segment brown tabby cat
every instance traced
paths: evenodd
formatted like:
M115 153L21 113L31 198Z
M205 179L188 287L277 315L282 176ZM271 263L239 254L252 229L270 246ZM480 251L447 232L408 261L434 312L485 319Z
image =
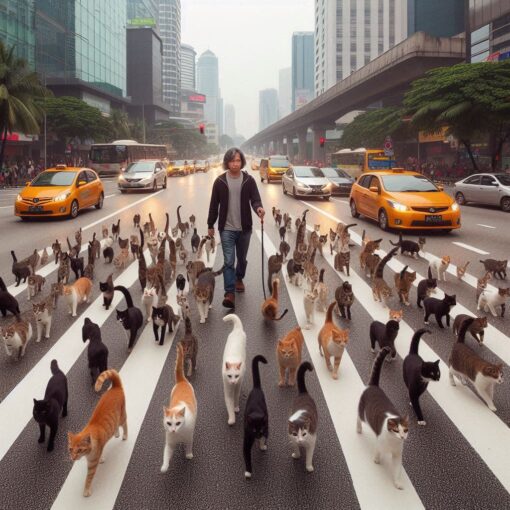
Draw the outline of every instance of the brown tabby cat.
M88 497L92 494L91 486L98 464L105 461L102 457L103 449L112 436L119 437L119 426L123 429L122 440L126 440L128 435L127 420L124 391L120 377L116 370L110 369L101 373L97 379L95 385L96 392L100 391L105 380L110 380L112 384L111 388L102 395L89 421L82 431L75 434L68 432L68 440L70 457L73 462L84 456L87 458L88 469L83 496Z
M279 321L285 316L289 309L285 309L283 313L277 319L278 305L278 295L279 279L275 278L272 283L272 295L263 302L261 309L263 317L267 320L275 320Z
M195 261L188 261L186 265L187 277L188 281L190 282L190 286L191 290L195 287L197 276L199 273L205 269L205 263L199 259Z
M58 263L58 259L61 252L61 245L57 239L51 246L55 261L55 265L56 264Z
M60 260L60 264L58 270L57 277L57 281L67 284L69 280L70 270L70 259L69 255L65 252L60 252L59 258Z
M208 268L207 268L199 274L194 289L194 295L200 317L200 323L205 323L208 316L209 309L212 308L212 304L214 296L215 284L215 278L223 273L223 266L221 269L215 272Z
M304 339L300 326L298 326L285 335L283 338L278 341L276 351L279 368L279 380L278 384L281 388L286 385L291 386L295 386L296 382L296 376L297 370L301 362ZM287 382L286 381L286 374L288 375Z
M349 339L349 330L343 330L339 328L334 324L332 314L337 303L334 301L329 305L326 316L325 322L318 335L319 351L321 355L325 357L326 367L332 374L333 379L338 379L338 370L345 347ZM334 367L332 367L330 358L334 357Z
M407 264L400 273L395 273L395 285L400 302L408 306L410 305L409 298L410 289L413 283L416 279L416 272L407 272Z
M398 247L395 247L384 257L378 265L376 270L372 284L373 297L375 301L379 301L385 306L387 301L392 295L392 290L389 286L385 281L383 275L384 268L387 263L394 255L398 251Z
M380 248L380 244L383 238L375 240L369 240L362 249L360 253L360 268L365 270L366 264L366 260L369 255L373 253Z
M477 341L479 345L482 345L484 340L484 329L488 327L488 322L487 317L478 317L473 320L468 328L468 330L473 338ZM472 317L466 314L458 314L455 318L453 325L453 334L457 337L464 322Z
M39 293L40 293L46 281L46 279L42 276L37 274L33 274L28 277L28 283L27 281L28 289L28 300L30 301L32 297L35 297Z
M315 248L309 260L305 261L303 266L304 270L304 278L308 281L311 291L313 291L319 279L319 271L318 267L314 263L316 251Z
M469 266L470 261L468 261L462 266L457 266L456 269L457 278L460 280L463 278L466 273L467 269L468 264Z
M16 316L15 322L6 327L0 327L0 335L3 339L6 351L9 356L13 356L17 354L17 360L24 356L27 345L32 336L32 327L29 321L22 320L20 316Z
M280 272L282 267L283 259L283 255L280 253L276 253L275 255L271 255L268 260L268 280L267 282L268 288L272 288L272 284L273 280Z
M334 270L344 273L348 276L350 276L350 250L345 252L340 252L335 255L334 260Z
M381 260L380 256L378 254L372 253L374 254L368 254L365 260L366 267L369 271L369 276L371 280L373 280L376 269L378 265Z

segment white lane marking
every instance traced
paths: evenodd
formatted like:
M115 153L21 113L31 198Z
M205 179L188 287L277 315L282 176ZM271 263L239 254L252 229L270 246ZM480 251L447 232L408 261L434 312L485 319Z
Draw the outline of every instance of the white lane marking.
M41 381L46 381L51 374L50 369L50 361L57 358L60 369L65 373L67 373L87 346L80 340L84 317L89 316L101 327L114 311L116 306L123 298L122 293L116 292L112 304L107 312L103 307L103 297L101 293L88 307L81 308L79 317L75 319L71 326L56 342L54 338L48 340L54 344L39 361L5 398L0 404L0 429L2 433L2 441L0 441L0 462L32 417L34 389L38 387L41 392ZM115 281L115 285L122 285L128 288L138 280L138 262L134 261ZM83 373L88 376L87 366L83 365ZM61 302L61 307L65 308L66 304ZM47 342L43 338L40 342Z
M482 224L476 224L479 226L491 229L496 229L496 227L488 225Z
M160 346L155 342L152 321L143 330L133 350L119 372L125 392L128 424L128 439L122 442L120 438L113 438L108 442L105 452L105 464L98 467L99 472L92 484L92 498L83 498L82 493L87 471L87 464L85 459L75 462L56 499L52 506L52 510L72 510L96 509L98 500L102 509L113 509L116 501L150 403L174 340L179 323L175 326L174 333L166 337L164 346ZM179 309L176 301L176 288L173 284L168 293L168 302L177 314ZM161 460L163 448L163 440L162 419L153 425L158 428L158 438L161 437ZM169 379L174 380L174 367L167 367L167 375ZM215 250L210 261L213 268L217 251ZM162 401L161 406L166 405L168 401ZM157 471L156 476L164 476ZM83 423L89 418L84 417Z
M106 196L103 198L107 199L117 195L118 194L111 194Z
M349 203L345 200L343 200L331 197L333 198L329 199L332 200L332 201L346 205L350 206L349 205Z
M302 329L306 344L340 443L361 509L401 507L415 509L424 507L412 483L403 469L402 478L405 490L397 490L392 483L389 466L385 465L389 459L382 459L382 465L376 465L373 461L373 452L375 448L375 437L365 424L362 436L356 433L357 408L359 399L365 387L347 351L344 351L339 371L339 379L334 381L318 351L317 336L322 324L324 314L317 314L316 323L311 330ZM303 290L287 282L286 268L282 270L285 275L280 279L285 281L295 314L299 324L306 325L303 304ZM265 233L264 246L267 257L277 251L269 237ZM257 230L257 235L261 240L261 232Z
M5 209L9 208L14 209L14 204L7 206L0 206L0 209Z
M489 252L484 251L472 246L461 242L455 242L457 241L451 243L453 244L466 249L482 255L489 255Z

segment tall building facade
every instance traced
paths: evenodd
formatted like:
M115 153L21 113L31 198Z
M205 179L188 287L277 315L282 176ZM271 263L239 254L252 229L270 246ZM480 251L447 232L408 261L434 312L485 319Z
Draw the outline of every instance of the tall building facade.
M314 97L314 32L295 32L292 36L292 112L304 105Z
M158 0L127 0L127 22L128 26L156 26L158 17Z
M275 122L279 119L278 112L278 93L276 89L266 89L259 92L259 131L261 131Z
M282 118L291 113L292 109L292 68L288 67L280 70L279 73L279 87L278 91L279 107L279 117Z
M159 31L163 44L162 77L163 75L163 98L164 102L169 104L172 114L180 114L181 53L181 5L180 0L159 0L158 9L158 23Z
M213 124L219 127L220 119L218 114L219 106L219 79L218 60L215 54L211 51L207 50L198 58L196 71L197 87L197 91L206 96L206 103L204 109L204 118L209 124Z
M196 64L196 52L192 46L185 44L181 44L181 89L192 91L196 90L196 76L195 72Z
M236 136L235 108L234 105L226 103L224 110L224 133L232 138Z
M0 40L9 47L14 46L16 56L27 61L30 67L34 69L35 63L35 33L34 29L35 19L35 0L3 0L0 4Z

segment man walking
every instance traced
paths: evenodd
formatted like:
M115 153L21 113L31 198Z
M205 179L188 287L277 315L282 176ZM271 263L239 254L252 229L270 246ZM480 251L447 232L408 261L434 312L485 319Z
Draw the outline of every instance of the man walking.
M240 171L246 166L246 158L239 148L231 148L224 154L223 167L226 172L218 177L213 184L207 223L209 236L214 237L214 225L217 219L224 259L224 295L223 306L229 308L235 308L235 292L244 292L243 279L245 275L247 263L246 259L252 230L252 219L250 205L262 221L265 214L258 189L255 180L246 172ZM237 264L234 269L236 255L237 253Z

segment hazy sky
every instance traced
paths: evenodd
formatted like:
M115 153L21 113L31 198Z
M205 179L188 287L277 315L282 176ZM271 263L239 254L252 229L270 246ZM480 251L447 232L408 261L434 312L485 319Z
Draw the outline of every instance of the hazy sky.
M194 46L198 56L208 48L217 55L219 63L219 77L221 92L224 102L234 104L236 111L236 131L248 138L258 131L258 92L266 88L278 88L279 69L291 66L291 39L293 31L314 31L314 0L181 0L182 18L181 42Z

